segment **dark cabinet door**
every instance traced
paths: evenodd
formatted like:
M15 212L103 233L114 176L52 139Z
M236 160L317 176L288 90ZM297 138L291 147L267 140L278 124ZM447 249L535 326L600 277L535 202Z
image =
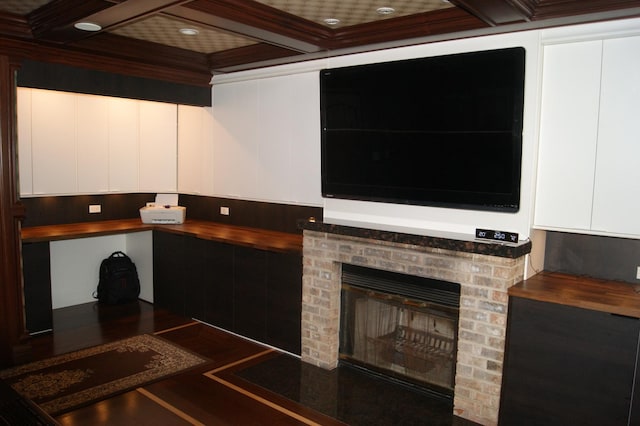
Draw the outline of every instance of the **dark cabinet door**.
M237 246L234 250L234 331L240 334L262 342L266 342L266 277L267 251Z
M204 247L202 252L204 293L204 321L210 324L220 327L224 329L233 331L233 320L234 316L233 295L234 283L233 268L234 246L228 244L206 241L203 242Z
M50 249L49 242L45 242L23 243L22 247L23 269L25 314L26 328L31 334L53 329L50 265Z
M206 262L204 255L207 241L196 238L188 237L184 237L184 264L183 268L184 274L182 281L176 284L184 286L185 300L185 306L184 315L191 318L204 319L205 313L205 276Z
M295 354L300 354L301 348L300 338L301 328L302 279L302 256L298 254L287 254L271 252L268 254L267 277L267 326L266 333L267 343Z
M506 357L505 362L500 413L500 423L504 425L626 425L629 418L640 327L640 320L595 311L514 297L510 300Z
M185 315L185 284L186 286L185 272L187 269L185 263L186 256L185 245L185 236L159 231L154 231L153 236L153 257L154 289L154 305L158 307L167 309L173 312Z

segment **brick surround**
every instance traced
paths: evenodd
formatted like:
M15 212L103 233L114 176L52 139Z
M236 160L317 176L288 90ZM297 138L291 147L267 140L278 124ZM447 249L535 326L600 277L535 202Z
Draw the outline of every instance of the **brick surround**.
M369 233L364 237L305 229L303 241L303 283L301 336L303 361L327 369L334 369L338 363L340 314L341 266L346 263L461 283L461 293L457 362L454 393L454 414L485 425L497 425L505 342L508 300L507 289L523 279L526 250L508 256L470 252L469 247L478 246L464 241L461 250L454 249L456 244L449 244L452 248L442 248L441 239L436 240L437 244L414 244L415 238L409 238L410 244L394 237L378 239Z

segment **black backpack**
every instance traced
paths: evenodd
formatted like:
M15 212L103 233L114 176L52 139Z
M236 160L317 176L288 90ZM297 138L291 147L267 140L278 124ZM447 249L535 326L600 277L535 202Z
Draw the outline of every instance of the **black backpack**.
M136 267L133 261L124 253L120 251L116 251L107 258L102 261L99 270L99 281L97 290L94 294L94 298L97 298L99 302L109 304L118 304L137 300L140 293L140 285Z

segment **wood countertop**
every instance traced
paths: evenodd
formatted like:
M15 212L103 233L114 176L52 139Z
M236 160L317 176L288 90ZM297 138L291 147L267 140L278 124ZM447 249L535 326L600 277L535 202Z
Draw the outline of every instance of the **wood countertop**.
M143 224L140 218L130 219L90 222L69 224L28 227L22 229L22 241L29 242L54 241L90 237L155 230L189 236L214 241L277 252L302 253L302 235L261 229L235 226L206 221L188 219L182 224L177 225L157 224Z
M542 272L515 285L508 290L509 296L513 296L546 302L622 315L636 318L640 318L640 286L623 282L605 280L551 272Z

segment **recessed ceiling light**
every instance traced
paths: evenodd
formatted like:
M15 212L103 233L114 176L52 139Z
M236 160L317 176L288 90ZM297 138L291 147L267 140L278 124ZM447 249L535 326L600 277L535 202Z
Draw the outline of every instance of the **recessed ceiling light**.
M99 24L88 22L78 22L74 24L75 28L80 30L92 32L96 32L101 30L102 28Z
M391 7L380 7L376 9L376 12L381 15L389 15L394 13L395 11L395 9Z
M335 18L326 18L325 20L324 18L324 23L331 26L334 26L340 23L340 20Z
M182 34L185 35L195 35L199 34L199 31L197 29L193 28L182 28L178 31Z

